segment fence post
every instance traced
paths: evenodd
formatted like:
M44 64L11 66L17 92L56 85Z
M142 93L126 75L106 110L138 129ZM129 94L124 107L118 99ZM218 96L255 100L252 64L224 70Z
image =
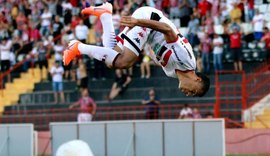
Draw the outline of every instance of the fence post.
M220 117L220 89L218 77L219 77L218 73L219 74L217 70L215 73L215 91L216 99L214 107L214 117L216 118Z

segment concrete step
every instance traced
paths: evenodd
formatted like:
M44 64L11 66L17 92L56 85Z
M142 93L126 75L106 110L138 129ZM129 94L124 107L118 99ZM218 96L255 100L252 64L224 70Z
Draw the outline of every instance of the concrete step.
M245 127L248 128L268 128L266 126L270 127L270 122L265 122L264 124L260 123L262 122L257 121L253 122L249 123L250 122L245 123Z
M264 114L269 115L270 115L270 108L266 108L264 111Z
M6 86L6 90L12 90L16 89L22 91L26 91L34 88L34 84L33 83L29 83L25 82L26 83L11 84L7 84Z

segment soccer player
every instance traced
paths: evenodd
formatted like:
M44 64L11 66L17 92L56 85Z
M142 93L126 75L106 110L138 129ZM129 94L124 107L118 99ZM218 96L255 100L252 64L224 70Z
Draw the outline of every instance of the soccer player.
M82 10L82 14L94 15L100 18L103 28L103 45L106 47L100 47L91 45L87 45L75 40L70 41L69 46L64 52L63 60L65 65L68 65L75 56L85 54L92 58L102 61L109 67L118 68L122 69L131 67L135 63L145 44L145 43L149 43L154 52L150 57L156 62L160 64L167 76L171 77L178 78L179 82L179 89L187 96L203 96L208 91L210 82L208 77L200 73L195 73L196 65L196 61L193 53L192 48L187 39L184 38L177 29L175 25L158 10L150 7L142 7L138 9L130 16L125 16L121 18L120 24L127 27L117 36L115 36L112 18L112 7L110 3L105 3L101 6L95 7L91 6Z

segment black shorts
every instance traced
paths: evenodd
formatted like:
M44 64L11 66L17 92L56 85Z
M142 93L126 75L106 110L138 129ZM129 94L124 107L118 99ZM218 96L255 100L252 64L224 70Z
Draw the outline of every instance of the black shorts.
M243 57L242 59L242 52L241 48L231 48L231 51L233 58L234 61L242 61Z
M48 68L48 61L46 60L39 60L38 63L40 69L42 69L44 66L47 70Z
M270 49L267 49L266 52L267 53L266 56L267 60L270 60Z
M69 65L64 65L64 71L68 71L71 70L72 65L72 61Z
M7 71L10 67L10 60L2 60L1 63L1 71L3 72Z
M88 77L84 77L86 78L82 78L80 82L80 88L88 88Z

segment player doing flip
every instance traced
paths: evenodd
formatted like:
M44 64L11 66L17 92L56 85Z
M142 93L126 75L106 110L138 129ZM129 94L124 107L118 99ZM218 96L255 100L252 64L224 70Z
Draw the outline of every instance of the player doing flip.
M154 8L148 7L143 7L139 8L130 16L125 16L121 18L120 24L127 27L117 36L115 36L112 18L112 7L110 3L104 3L102 6L86 8L82 10L82 14L94 15L100 18L103 28L103 43L104 47L100 47L91 45L84 44L76 40L70 41L69 46L64 52L63 60L65 65L68 65L75 56L83 54L104 62L109 67L118 68L122 69L131 67L136 61L143 48L146 43L150 45L154 52L150 56L155 62L161 65L163 70L167 76L171 77L178 78L179 82L179 89L188 96L203 96L208 91L210 82L208 77L200 73L196 73L196 60L194 56L192 48L187 39L184 38L173 23L169 19L164 16L162 12Z

